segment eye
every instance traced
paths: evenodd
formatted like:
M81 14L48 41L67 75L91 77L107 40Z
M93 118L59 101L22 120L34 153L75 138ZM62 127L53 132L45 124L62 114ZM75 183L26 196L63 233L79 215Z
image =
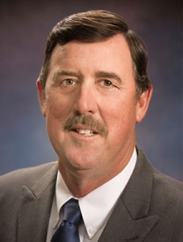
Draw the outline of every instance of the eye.
M101 79L103 80L99 80L101 81L99 82L101 87L107 89L107 90L111 90L117 88L119 89L119 86L117 81L108 79Z
M103 85L106 86L111 86L112 84L112 82L108 80L103 80Z
M77 84L75 83L77 82L72 79L68 78L69 79L65 79L59 83L61 84L59 85L65 86Z

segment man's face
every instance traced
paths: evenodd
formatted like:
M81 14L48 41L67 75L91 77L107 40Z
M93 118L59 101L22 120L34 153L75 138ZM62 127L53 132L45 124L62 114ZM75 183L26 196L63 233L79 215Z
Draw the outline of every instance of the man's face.
M105 41L93 43L83 43L75 41L70 42L63 46L57 45L53 51L50 62L49 72L45 89L45 98L42 94L42 89L38 80L38 87L42 111L43 115L46 117L48 134L51 142L58 156L59 166L62 174L66 177L68 173L81 176L81 174L87 177L97 178L106 181L118 173L125 167L131 156L135 145L135 126L136 122L140 122L144 116L148 105L148 94L136 101L136 88L130 51L125 39L122 35L117 35Z

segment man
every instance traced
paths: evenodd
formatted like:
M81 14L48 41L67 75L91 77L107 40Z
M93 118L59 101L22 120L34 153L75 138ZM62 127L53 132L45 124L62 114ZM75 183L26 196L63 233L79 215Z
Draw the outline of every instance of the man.
M142 41L137 34L130 30L124 20L118 15L105 11L91 11L73 15L66 18L54 27L47 40L44 63L37 84L42 115L46 118L47 130L51 143L58 156L58 162L49 163L35 168L23 169L0 177L0 207L1 211L0 226L0 242L61 241L69 241L66 239L54 240L55 231L60 231L60 224L65 216L64 204L74 198L79 206L81 220L77 228L78 237L76 241L87 242L117 242L134 241L157 242L168 241L179 242L183 241L183 184L160 173L151 166L141 150L136 144L135 129L136 123L140 123L146 114L152 94L152 86L148 78L146 69L147 63L147 57L146 50Z

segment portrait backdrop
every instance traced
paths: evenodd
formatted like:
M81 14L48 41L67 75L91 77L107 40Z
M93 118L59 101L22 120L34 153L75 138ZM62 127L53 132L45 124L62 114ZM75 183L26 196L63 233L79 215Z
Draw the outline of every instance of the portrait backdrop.
M5 0L0 2L0 52L1 58L0 63L0 154L1 158L0 165L0 175L19 168L33 166L52 161L57 159L47 136L45 121L40 112L36 87L36 82L43 60L45 42L48 34L56 23L68 15L78 12L95 9L103 9L118 13L125 18L130 28L139 34L144 41L148 50L149 56L148 73L154 88L153 98L146 116L142 123L137 125L137 142L143 149L152 164L158 169L164 173L177 179L183 181L183 122L182 107L183 103L182 52L182 0L169 1L165 0L158 1L114 0L109 1L103 0L94 0L90 1L84 0L47 0L43 1L35 0L28 1L20 0L15 1Z

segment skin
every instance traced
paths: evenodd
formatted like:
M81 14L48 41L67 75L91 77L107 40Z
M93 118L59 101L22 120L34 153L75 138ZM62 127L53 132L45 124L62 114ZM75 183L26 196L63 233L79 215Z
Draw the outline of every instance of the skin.
M58 156L58 163L59 169L68 187L75 197L82 197L109 180L122 171L129 161L133 152L136 143L135 130L136 123L141 122L145 115L152 95L152 87L143 93L137 101L136 98L136 87L130 51L126 41L123 35L119 34L105 41L93 43L84 43L72 41L63 46L57 45L54 49L51 57L49 73L46 82L45 93L38 79L37 85L42 113L46 119L47 127L47 131L51 142ZM92 126L93 122L83 124L79 123L73 124L67 129L64 129L68 119L80 115L90 117L98 123L104 128L105 132L101 132L96 125Z

